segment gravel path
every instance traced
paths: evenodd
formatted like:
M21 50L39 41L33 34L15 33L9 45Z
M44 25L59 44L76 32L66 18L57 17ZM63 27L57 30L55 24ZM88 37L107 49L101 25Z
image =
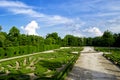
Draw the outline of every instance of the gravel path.
M120 69L114 65L109 61L102 56L103 53L101 52L97 53L99 52L95 52L93 47L85 47L83 51L82 50L81 55L74 66L72 70L68 75L66 79L67 80L120 80Z

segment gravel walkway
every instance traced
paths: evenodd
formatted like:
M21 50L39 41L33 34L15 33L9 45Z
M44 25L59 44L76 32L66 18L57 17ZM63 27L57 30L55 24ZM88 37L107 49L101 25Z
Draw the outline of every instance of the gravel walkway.
M85 47L83 51L82 50L81 55L74 66L72 70L68 75L66 79L67 80L120 80L120 68L117 67L109 61L102 56L103 53L101 52L97 53L99 52L95 52L93 47Z

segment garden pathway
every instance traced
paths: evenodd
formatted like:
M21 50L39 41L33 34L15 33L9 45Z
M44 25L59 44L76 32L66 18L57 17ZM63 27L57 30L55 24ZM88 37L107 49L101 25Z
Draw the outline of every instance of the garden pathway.
M113 64L101 55L104 53L100 52L95 52L93 47L84 47L84 49L81 53L81 55L77 61L76 62L72 70L68 75L66 79L67 80L120 80L120 68L119 68Z

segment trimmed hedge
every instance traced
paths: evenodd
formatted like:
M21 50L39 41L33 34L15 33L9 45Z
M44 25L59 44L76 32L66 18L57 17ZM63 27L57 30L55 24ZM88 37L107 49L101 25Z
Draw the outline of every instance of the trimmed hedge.
M3 59L1 58L6 58L20 55L31 54L31 53L40 52L53 49L59 48L59 45L44 45L36 46L32 46L26 45L28 46L22 46L12 47L0 48L0 58Z
M11 57L14 56L15 49L13 48L15 47L7 47L5 50L5 55L3 56L7 57Z
M28 50L29 52L28 47L29 46L20 46L19 48L20 52L19 53L20 55L27 54L28 54Z
M0 48L0 58L4 58L4 54L5 52L3 48Z

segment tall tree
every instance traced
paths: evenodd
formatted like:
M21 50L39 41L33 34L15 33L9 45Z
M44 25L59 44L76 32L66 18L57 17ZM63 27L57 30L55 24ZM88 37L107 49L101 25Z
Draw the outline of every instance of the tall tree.
M112 32L111 32L107 30L108 31L105 31L102 37L103 45L106 46L111 46L114 42L114 40Z
M10 30L8 35L8 39L12 42L13 46L18 46L19 44L19 39L20 33L19 29L17 29L14 25Z
M101 37L94 37L92 42L93 44L91 45L96 46L103 46L102 39Z
M82 43L79 43L83 41L79 38L72 35L66 35L63 40L63 44L62 42L63 46L78 46Z
M120 33L112 35L114 36L115 41L113 45L113 46L118 47L120 47Z
M54 32L50 34L47 34L46 39L48 38L52 38L54 40L54 44L59 44L59 42L60 36L59 38L58 33Z

